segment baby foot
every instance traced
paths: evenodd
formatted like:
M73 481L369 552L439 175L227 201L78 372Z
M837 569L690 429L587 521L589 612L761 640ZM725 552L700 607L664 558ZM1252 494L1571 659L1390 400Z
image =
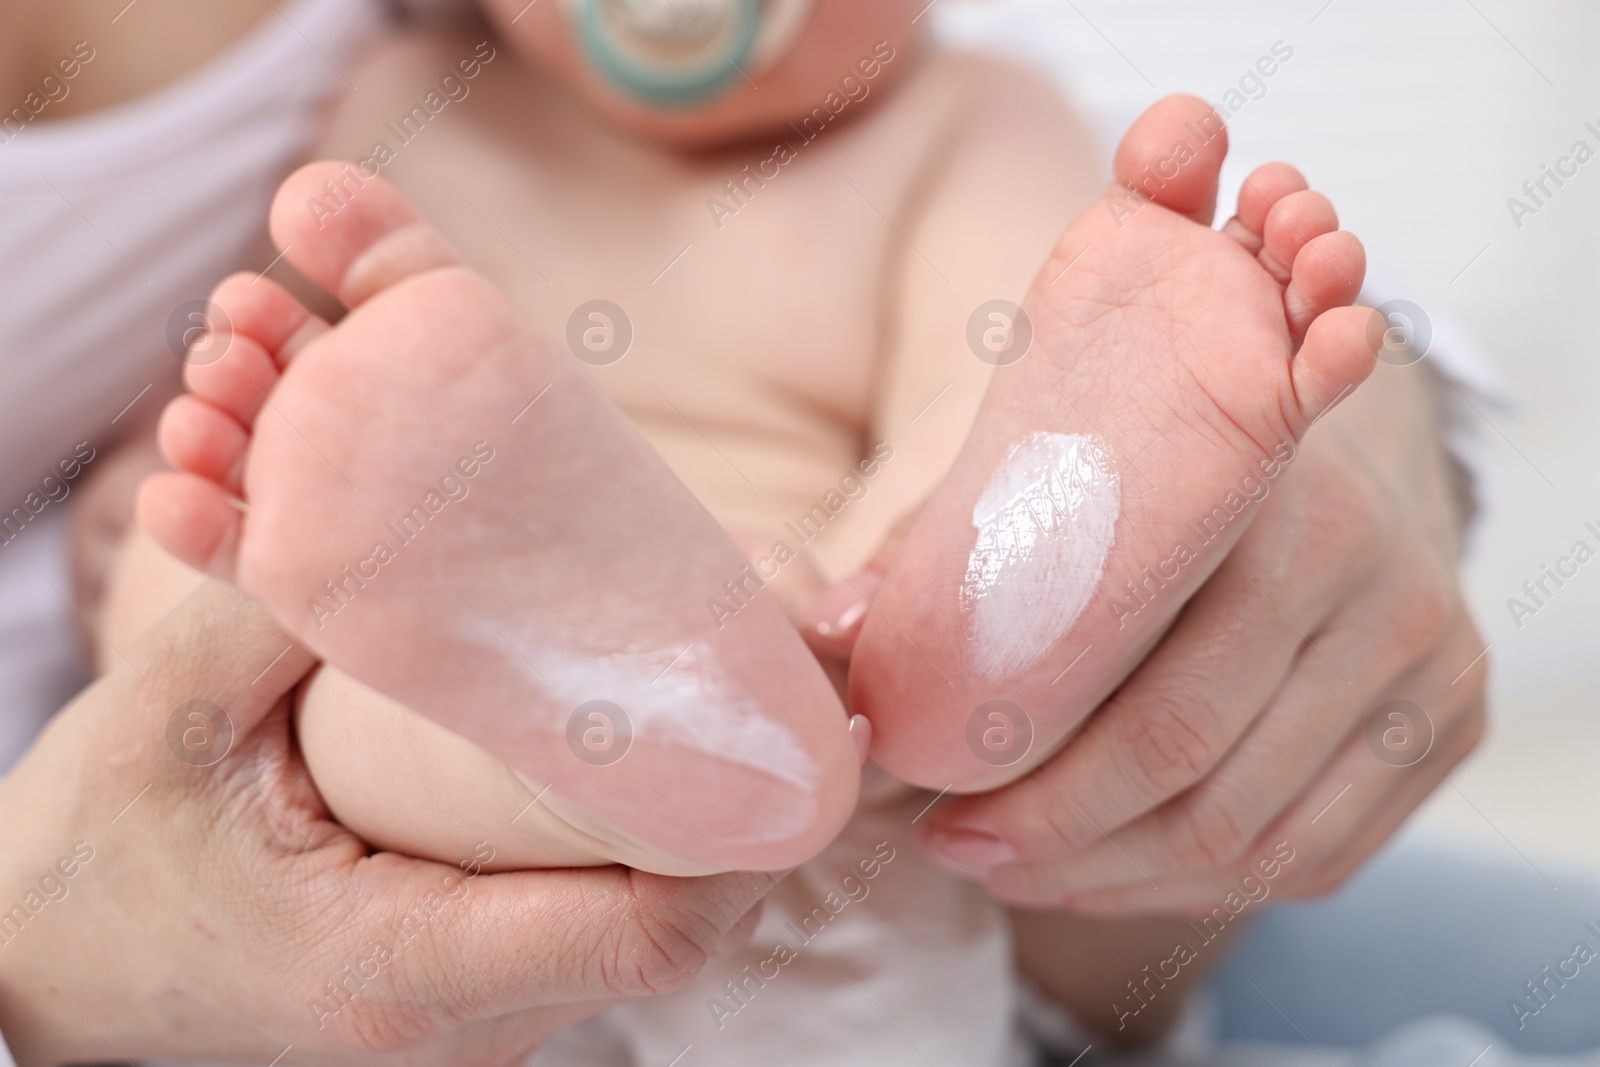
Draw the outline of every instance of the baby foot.
M874 723L873 754L886 769L925 788L978 790L1011 781L1038 764L1121 682L1233 545L1312 423L1370 373L1377 343L1372 312L1350 307L1364 276L1364 252L1354 236L1339 231L1331 205L1285 164L1262 167L1247 180L1234 218L1222 233L1209 228L1226 141L1219 117L1200 100L1174 96L1151 107L1122 141L1106 198L1072 224L1035 281L1024 308L1033 326L1032 351L998 371L962 455L924 509L872 605L851 664L851 706Z
M230 277L212 296L231 322L224 359L186 368L190 394L174 401L162 420L161 443L176 468L143 486L140 521L175 556L234 582L263 602L290 633L339 670L458 733L615 829L705 869L782 869L808 858L836 836L855 804L860 760L837 694L771 596L761 596L740 552L576 361L547 342L493 286L468 268L392 186L369 180L333 216L315 220L307 204L325 202L325 182L350 182L334 163L303 167L279 189L270 220L274 239L294 266L353 309L332 328L266 278ZM737 587L743 606L733 618L712 619L705 604Z

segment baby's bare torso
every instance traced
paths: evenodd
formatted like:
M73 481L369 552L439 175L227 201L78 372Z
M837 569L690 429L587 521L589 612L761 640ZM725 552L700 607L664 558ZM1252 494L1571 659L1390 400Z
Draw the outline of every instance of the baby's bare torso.
M593 373L645 437L755 561L771 594L793 612L828 579L863 564L895 521L927 496L958 452L992 371L967 344L966 323L977 305L996 298L1019 301L1057 235L1090 197L1096 170L1084 136L1047 88L1007 68L977 58L881 56L866 98L736 148L693 154L670 151L618 131L526 66L507 46L479 35L402 37L382 47L355 76L359 86L336 117L323 154L354 160L345 191L306 209L328 213L374 168L401 189L466 258L528 312L553 342L604 364L605 331L632 330L626 353ZM299 737L316 781L338 816L379 847L450 861L492 836L500 867L531 867L615 861L674 872L673 858L645 851L559 805L492 755L333 670L323 670L304 691ZM596 299L621 309L587 317ZM770 562L779 541L798 554ZM649 524L644 513L617 520Z
M1041 226L1032 238L996 233L1009 276L986 278L957 257L918 247L930 188L968 138L976 93L1014 95L1008 105L1052 116L1053 101L1027 98L1035 83L997 73L988 61L939 55L921 60L885 46L865 60L867 94L830 115L819 98L816 115L735 148L687 155L652 145L611 127L501 44L480 45L481 36L403 37L374 56L334 126L327 153L377 164L456 245L471 264L497 283L560 344L574 331L580 348L596 362L616 353L585 350L632 333L625 356L595 370L596 377L695 494L752 554L763 550L838 487L881 439L894 454L809 545L810 561L825 573L860 564L892 521L924 495L950 460L979 397L988 371L952 336L947 352L926 352L925 367L901 374L895 362L923 294L967 310L991 296L1017 300L1069 212L1070 194L1039 208ZM947 443L933 448L885 421L890 393L904 392L902 406L929 402L948 384L923 433ZM607 300L622 312L591 319L586 304ZM1081 138L1065 150L1086 161ZM452 101L440 82L456 73Z

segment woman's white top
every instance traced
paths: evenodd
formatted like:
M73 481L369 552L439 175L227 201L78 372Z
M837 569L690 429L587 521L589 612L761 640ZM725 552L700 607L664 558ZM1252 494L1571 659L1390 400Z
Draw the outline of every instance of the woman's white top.
M33 122L0 127L0 349L0 774L16 760L44 721L82 682L65 554L64 502L94 464L77 462L126 422L148 414L157 382L170 382L181 366L169 342L169 320L179 336L191 323L181 306L204 297L228 270L258 266L270 198L280 180L306 157L321 129L327 105L350 86L346 73L359 46L378 34L387 16L383 0L297 0L277 5L249 35L201 68L130 103L53 122L46 103ZM115 24L77 50L86 57L117 47ZM0 102L0 114L37 106L37 99ZM77 79L93 77L94 58L80 61ZM74 80L59 78L70 95ZM122 19L141 17L135 6Z

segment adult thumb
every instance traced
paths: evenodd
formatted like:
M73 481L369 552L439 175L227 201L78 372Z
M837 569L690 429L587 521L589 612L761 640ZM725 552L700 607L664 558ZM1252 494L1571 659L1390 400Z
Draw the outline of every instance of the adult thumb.
M232 738L247 735L316 662L314 656L286 636L264 608L233 588L215 581L203 584L133 644L119 651L120 664L93 688L107 690L89 704L110 736L136 748L161 744L183 762L201 766L220 760Z
M617 867L502 872L460 881L462 905L442 912L424 949L407 953L399 962L398 988L434 989L447 979L473 1009L489 1017L556 1004L655 995L677 988L695 976L752 909L788 872L735 872L696 878L673 878ZM408 881L422 877L408 870L395 875ZM427 879L407 889L413 894Z

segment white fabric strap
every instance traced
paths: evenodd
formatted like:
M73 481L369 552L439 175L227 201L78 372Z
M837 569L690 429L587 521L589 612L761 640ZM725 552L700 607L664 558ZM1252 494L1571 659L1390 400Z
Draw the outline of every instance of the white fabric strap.
M106 461L97 457L82 470L90 448L152 412L161 388L176 381L181 364L169 347L174 319L182 326L185 302L202 298L228 268L250 264L277 182L308 155L326 119L327 103L348 89L338 65L349 67L358 48L381 34L387 17L383 0L298 0L283 4L225 53L167 85L108 109L28 126L0 146L0 263L28 265L8 273L0 298L0 516L10 520L0 542L0 774L16 760L46 718L84 681L76 672L75 613L62 592L69 589L64 515L82 480Z

